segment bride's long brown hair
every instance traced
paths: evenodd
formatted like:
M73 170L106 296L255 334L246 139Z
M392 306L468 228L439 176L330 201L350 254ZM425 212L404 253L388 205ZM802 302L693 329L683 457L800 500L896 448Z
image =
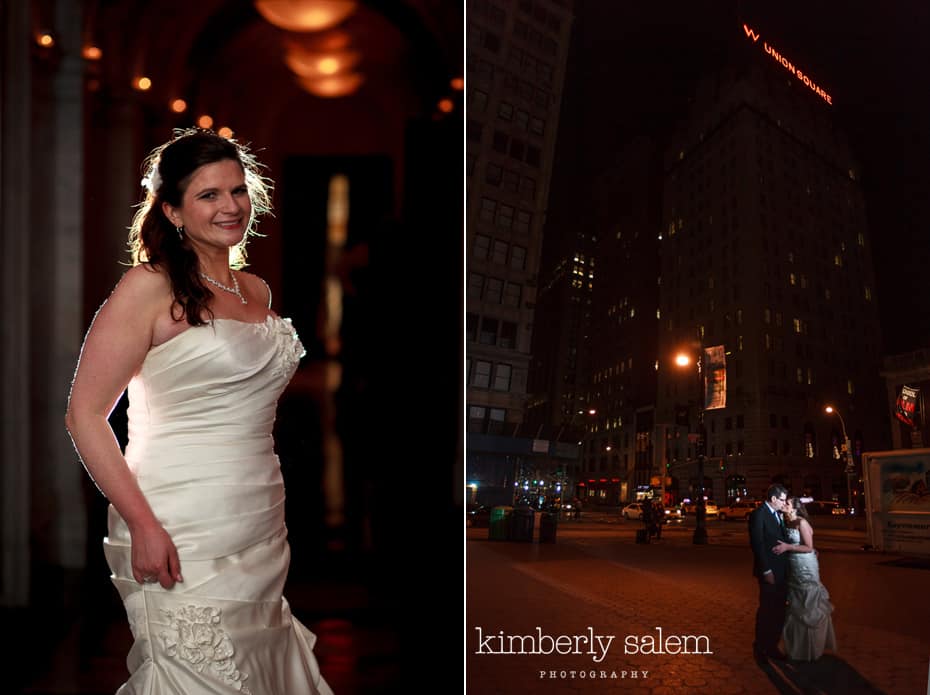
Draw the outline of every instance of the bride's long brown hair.
M206 324L203 315L213 316L208 303L213 294L200 277L198 270L198 258L185 237L164 214L161 203L166 202L173 207L180 207L185 192L195 171L203 165L226 160L236 161L243 169L252 210L242 241L230 250L230 266L237 270L245 266L247 240L255 233L256 217L271 211L271 193L273 182L261 174L263 167L250 152L247 146L204 129L194 128L175 131L175 137L152 151L143 164L145 175L142 182L148 193L137 211L130 228L129 243L133 265L146 264L164 269L170 280L173 295L172 314L178 320L184 318L192 326Z
M803 518L805 520L809 523L811 523L810 518L805 506L798 497L793 497L789 499L789 502L799 518Z

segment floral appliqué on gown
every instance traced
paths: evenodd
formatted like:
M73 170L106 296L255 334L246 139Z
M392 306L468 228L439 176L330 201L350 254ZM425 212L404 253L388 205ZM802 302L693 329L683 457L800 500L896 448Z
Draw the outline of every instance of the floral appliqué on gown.
M801 661L812 661L818 659L826 649L836 651L836 645L832 617L833 608L828 591L820 581L819 564L816 553L790 552L788 572L788 603L783 631L783 638L788 658ZM799 529L787 528L789 542L796 545L801 542Z

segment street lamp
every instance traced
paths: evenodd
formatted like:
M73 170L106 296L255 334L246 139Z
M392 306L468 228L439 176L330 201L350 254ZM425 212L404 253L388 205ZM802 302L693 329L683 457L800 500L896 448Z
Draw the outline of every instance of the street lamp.
M842 435L844 440L843 449L845 453L846 465L845 472L847 476L847 507L850 513L854 511L852 497L852 478L855 472L855 468L852 457L850 440L849 440L843 419L839 411L829 404L824 409L827 414L836 414L840 421L842 430Z
M695 530L693 536L693 544L707 544L706 515L706 509L704 497L704 469L706 438L704 422L704 389L702 368L703 364L703 345L701 345L698 359L694 360L698 377L697 406L698 431L697 454L698 497L695 509ZM692 358L683 352L675 356L675 364L680 367L687 367L691 364Z

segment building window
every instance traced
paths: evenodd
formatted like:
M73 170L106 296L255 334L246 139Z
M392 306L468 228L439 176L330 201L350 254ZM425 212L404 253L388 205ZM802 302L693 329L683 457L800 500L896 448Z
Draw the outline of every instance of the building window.
M540 168L541 158L540 148L533 146L528 146L526 152L526 163L536 168Z
M483 299L488 302L500 304L501 300L503 288L503 281L496 278L489 277L486 282Z
M804 432L804 456L811 459L815 458L816 450L816 435L812 425L809 423L805 425Z
M508 247L508 243L498 240L494 240L492 258L493 263L502 265L506 264L507 251ZM501 208L508 207L502 205Z
M499 408L490 408L487 427L487 434L502 434L504 430L506 418L506 410Z
M479 219L490 224L493 220L497 205L496 201L490 198L482 197L481 202L481 207L479 213Z
M469 406L469 412L468 431L470 432L483 433L484 432L487 409L480 406Z
M516 193L519 188L519 183L520 177L516 172L509 170L505 170L503 174L503 186L506 191Z
M516 342L517 324L513 322L503 321L502 320L499 341L499 347L506 349L516 349Z
M487 236L479 234L476 234L473 249L473 258L480 260L486 260L490 246L491 238Z
M469 273L469 276L467 292L467 296L471 298L480 299L484 283L484 276L477 273Z
M531 213L524 210L518 210L515 222L514 223L513 228L515 232L526 234L528 233L531 221Z
M528 177L522 177L519 191L524 197L530 200L534 200L536 192L536 183L535 179Z
M481 320L481 326L479 336L479 343L486 345L495 345L497 341L498 319L485 316Z
M498 106L498 118L503 120L510 121L512 117L513 113L513 107L510 103L501 101Z
M475 341L477 336L478 324L478 315L474 313L466 313L466 339L469 341Z
M736 425L737 429L743 429L744 427L744 415L739 413L736 417Z
M497 186L500 185L503 173L503 169L498 165L489 162L486 166L486 175L485 179L486 183Z
M869 286L865 286L864 289L864 296L866 301L871 301L872 299L872 294L871 289Z
M505 306L519 307L522 290L522 285L515 283L507 282L503 300Z
M478 360L475 364L474 372L472 378L472 385L478 388L488 388L490 384L491 366L491 362Z
M497 391L510 391L511 375L511 365L499 363L495 368L493 389Z
M481 90L476 89L472 91L472 99L469 108L481 113L486 109L488 97L487 93Z
M847 391L849 395L854 395L854 384L852 380L848 378L847 383Z
M534 117L530 119L529 128L530 131L535 134L541 136L544 134L545 122L539 118Z
M519 270L524 270L526 263L526 248L516 245L511 246L511 258L510 267Z
M804 382L804 373L802 368L797 366L796 371L796 380L798 384L803 384Z
M791 451L790 440L783 440L782 445L782 455L790 455Z
M514 122L520 129L526 130L528 126L529 118L529 113L521 109L517 109L515 115Z
M509 137L503 131L495 131L493 136L492 145L494 151L505 154L507 153L507 149Z
M513 223L514 207L505 204L501 204L498 209L498 213L496 222L496 226L500 229L509 231L511 228ZM500 263L504 263L505 261L501 259Z

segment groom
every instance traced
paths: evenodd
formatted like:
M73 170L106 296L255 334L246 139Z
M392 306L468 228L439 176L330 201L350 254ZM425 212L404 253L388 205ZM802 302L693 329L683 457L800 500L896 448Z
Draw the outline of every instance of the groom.
M784 660L785 656L777 647L784 623L787 594L786 576L787 554L777 555L772 551L779 541L787 539L782 513L786 507L787 491L783 486L776 484L767 489L765 502L753 511L749 520L750 542L754 558L753 573L759 581L759 605L756 616L755 627L754 657L760 665L770 659Z

